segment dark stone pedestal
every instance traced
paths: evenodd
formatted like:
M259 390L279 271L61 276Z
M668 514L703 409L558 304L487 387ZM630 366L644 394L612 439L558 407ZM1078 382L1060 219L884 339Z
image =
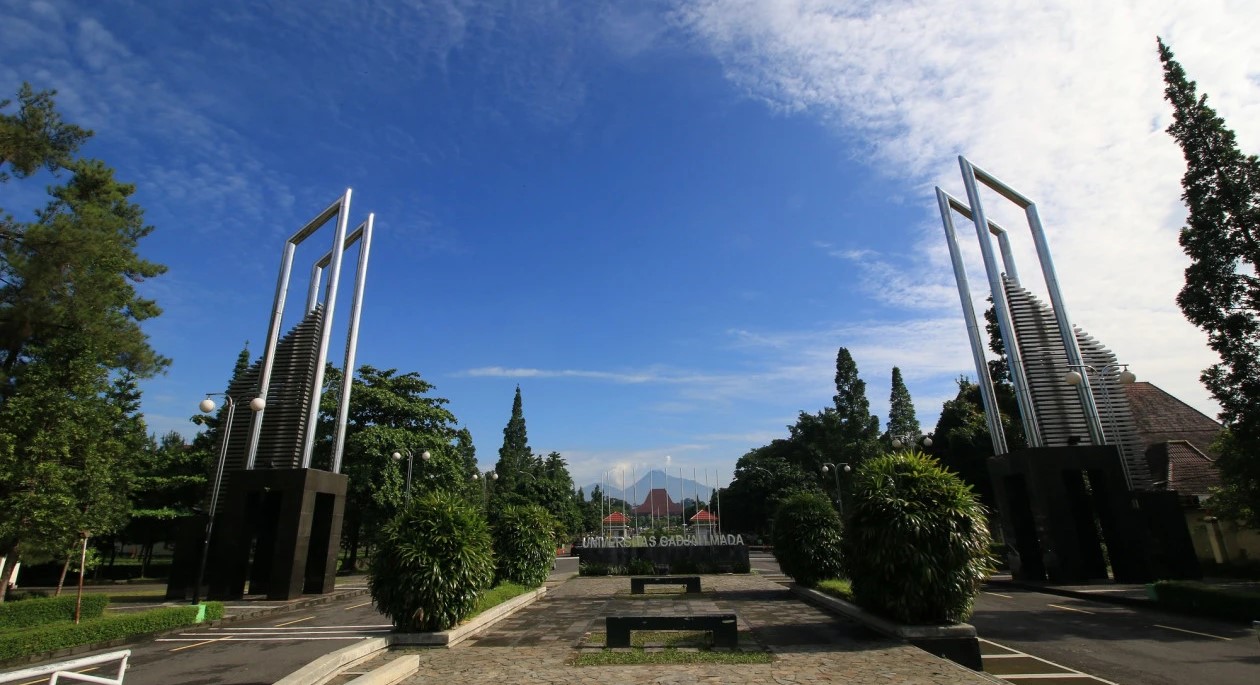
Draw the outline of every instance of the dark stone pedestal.
M1116 448L1108 446L1032 448L990 458L989 466L1013 577L1019 580L1077 583L1106 579L1108 560L1115 582L1142 583L1161 578L1198 577L1198 567L1184 519L1169 512L1177 503L1160 492L1129 492Z
M344 475L312 469L257 469L231 471L219 507L206 570L207 598L218 600L241 599L245 594L247 580L250 595L264 594L271 600L293 599L303 594L323 594L333 590L348 478ZM195 581L195 565L190 578L185 572L177 576L173 572L166 596L186 597ZM176 567L185 568L182 562L190 555L181 551L186 542L176 549ZM197 543L191 555L194 565L200 558L200 547Z

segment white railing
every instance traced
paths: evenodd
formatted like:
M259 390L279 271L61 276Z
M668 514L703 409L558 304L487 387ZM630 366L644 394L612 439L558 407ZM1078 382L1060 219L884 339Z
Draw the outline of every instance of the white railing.
M114 652L19 670L0 675L0 684L29 680L33 677L52 675L48 685L57 685L59 679L82 681L99 685L122 685L131 650ZM106 663L119 662L116 676L112 678L90 675L74 671Z

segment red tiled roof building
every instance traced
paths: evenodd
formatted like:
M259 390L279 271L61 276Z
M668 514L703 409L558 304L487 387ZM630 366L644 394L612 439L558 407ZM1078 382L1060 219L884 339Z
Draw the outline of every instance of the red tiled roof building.
M634 514L658 516L675 515L681 516L684 512L683 504L673 502L665 488L654 488L649 493L644 502L633 509Z

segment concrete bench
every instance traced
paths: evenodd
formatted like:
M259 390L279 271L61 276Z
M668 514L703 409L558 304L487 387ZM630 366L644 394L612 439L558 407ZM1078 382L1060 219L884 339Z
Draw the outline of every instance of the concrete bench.
M701 593L700 576L640 576L631 578L631 594L644 594L644 586L648 584L667 585L686 585L686 593Z
M606 647L631 647L631 632L635 630L652 630L656 631L679 630L710 631L713 635L715 647L737 648L738 640L736 614L704 614L687 616L650 616L626 615L606 616Z

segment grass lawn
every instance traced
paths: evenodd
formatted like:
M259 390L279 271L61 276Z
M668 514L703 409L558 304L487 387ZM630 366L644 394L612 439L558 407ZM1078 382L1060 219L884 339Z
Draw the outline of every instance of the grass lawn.
M606 643L606 633L594 632L585 635L579 653L570 660L569 664L580 666L603 665L650 664L726 663L732 664L767 663L774 661L774 656L752 641L750 636L741 635L741 648L734 650L712 650L712 634L707 631L632 631L630 649L613 649L603 648Z
M471 619L479 614L504 602L535 589L512 583L504 583L487 590L480 596L474 610L465 620Z
M853 596L851 582L847 579L830 579L828 580L820 581L814 589L829 595L851 602L854 600Z

